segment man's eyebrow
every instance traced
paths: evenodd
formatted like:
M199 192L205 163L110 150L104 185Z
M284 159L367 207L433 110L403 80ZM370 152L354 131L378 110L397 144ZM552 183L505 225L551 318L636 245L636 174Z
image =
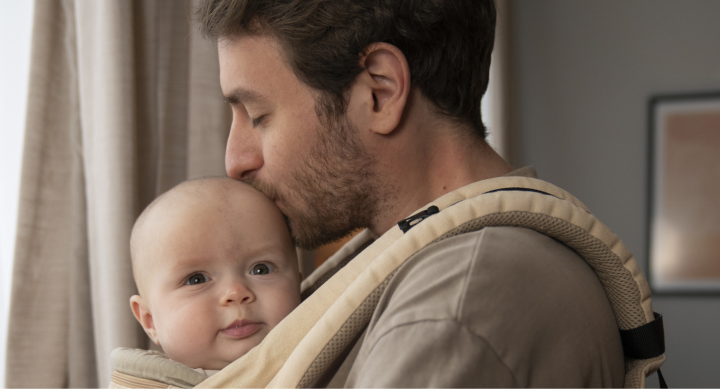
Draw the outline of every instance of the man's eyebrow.
M243 89L236 89L224 95L226 102L232 105L239 104L245 104L259 101L264 100L264 96L256 92Z

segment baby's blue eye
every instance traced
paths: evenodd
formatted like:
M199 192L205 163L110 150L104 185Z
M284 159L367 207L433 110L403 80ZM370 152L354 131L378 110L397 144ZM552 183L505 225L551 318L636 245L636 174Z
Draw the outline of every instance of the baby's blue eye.
M194 285L204 283L210 281L210 279L205 275L201 273L197 273L192 275L188 278L188 279L185 284L188 285Z
M275 271L273 267L267 264L263 263L258 263L260 264L255 264L251 269L250 274L253 275L265 275Z

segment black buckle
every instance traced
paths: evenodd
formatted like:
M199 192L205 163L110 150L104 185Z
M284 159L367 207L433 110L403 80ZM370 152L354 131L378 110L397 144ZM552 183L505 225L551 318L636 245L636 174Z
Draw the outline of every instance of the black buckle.
M405 233L410 229L426 218L430 216L439 212L439 208L433 205L427 209L409 217L398 222L399 228Z
M624 354L629 357L637 359L645 359L657 357L665 352L664 333L662 317L660 314L654 312L655 320L637 328L626 330L620 330L620 334L623 347Z

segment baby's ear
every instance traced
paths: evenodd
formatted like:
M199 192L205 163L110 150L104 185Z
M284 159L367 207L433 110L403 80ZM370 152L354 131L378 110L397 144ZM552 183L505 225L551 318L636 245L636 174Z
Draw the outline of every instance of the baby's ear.
M156 345L160 346L159 338L158 338L151 311L144 300L141 295L133 295L130 299L130 303L132 312L147 334Z

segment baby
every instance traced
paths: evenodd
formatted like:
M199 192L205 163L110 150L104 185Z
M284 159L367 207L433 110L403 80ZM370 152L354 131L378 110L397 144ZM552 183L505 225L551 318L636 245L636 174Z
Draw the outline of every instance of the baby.
M210 178L184 182L162 195L147 207L138 219L132 231L131 248L133 271L139 294L131 297L130 302L133 313L153 342L162 347L169 358L197 370L220 370L260 343L270 330L274 327L300 303L300 276L295 250L282 215L270 200L247 184L226 178Z

